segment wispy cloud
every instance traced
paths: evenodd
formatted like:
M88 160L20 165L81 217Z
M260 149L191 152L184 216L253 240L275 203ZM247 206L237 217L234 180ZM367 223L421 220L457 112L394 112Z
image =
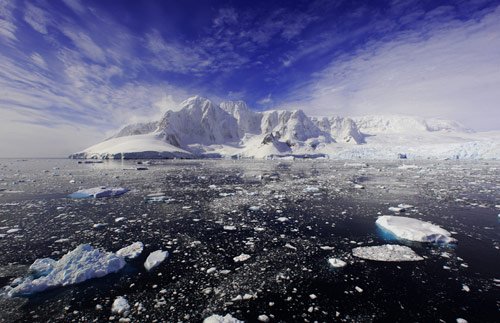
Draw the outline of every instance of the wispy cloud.
M26 3L25 13L24 14L24 18L25 22L29 24L33 29L42 34L48 34L48 26L50 22L49 15L42 9L30 3Z
M6 0L0 0L0 36L9 41L17 40L15 33L16 29L17 29L14 23L13 11L14 9L14 2Z
M295 92L290 99L296 104L306 106L307 112L318 115L338 114L347 115L401 113L455 118L469 126L481 129L493 129L498 128L500 93L498 89L500 82L500 65L498 65L498 50L500 46L500 6L467 21L453 20L445 22L428 20L416 30L402 32L388 40L373 41L363 48L355 52L336 57L329 66L308 82L302 85L302 90ZM427 13L428 16L447 15L451 8L443 7ZM484 118L489 114L489 121Z

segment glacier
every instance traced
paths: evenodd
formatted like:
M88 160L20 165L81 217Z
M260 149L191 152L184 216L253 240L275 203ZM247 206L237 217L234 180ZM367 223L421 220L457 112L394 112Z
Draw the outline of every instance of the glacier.
M168 110L160 120L127 125L107 139L82 151L71 154L69 158L114 159L144 159L241 158L271 159L286 158L374 159L385 160L397 159L404 155L407 159L498 159L500 155L500 132L475 132L454 121L401 115L349 117L331 116L308 116L303 110L271 110L260 112L253 111L244 101L224 101L218 104L199 96L195 96L183 101L176 110Z

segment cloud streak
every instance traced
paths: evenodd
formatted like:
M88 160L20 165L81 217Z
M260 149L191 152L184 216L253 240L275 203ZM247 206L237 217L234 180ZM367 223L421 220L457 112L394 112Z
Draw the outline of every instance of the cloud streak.
M388 114L396 113L457 119L468 126L481 130L497 130L500 117L500 91L497 90L500 85L500 64L498 59L500 52L500 6L466 21L454 20L443 23L427 23L416 30L402 32L388 40L372 41L358 51L336 57L327 68L316 74L315 78L301 85L302 90L295 92L289 99L291 105L305 107L307 112L317 115L339 114L343 115ZM441 8L427 14L427 17L446 14L450 8Z

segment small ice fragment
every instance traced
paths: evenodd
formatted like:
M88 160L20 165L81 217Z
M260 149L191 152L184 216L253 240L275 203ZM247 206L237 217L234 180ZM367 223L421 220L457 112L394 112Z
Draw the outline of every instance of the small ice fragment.
M302 192L309 193L313 193L318 192L321 190L317 187L312 186L308 186L302 190L304 191Z
M355 286L356 291L360 293L364 292L363 291L363 289L358 286Z
M118 296L114 301L112 305L112 313L115 313L122 316L127 316L130 310L130 306L128 302L124 297L120 296Z
M313 300L317 298L318 297L314 294L310 294L309 296L311 300L312 299Z
M225 317L218 315L211 315L211 316L204 319L203 322L204 323L245 323L235 318L229 314L228 314L224 316Z
M247 254L242 253L242 254L233 258L234 262L243 262L249 259L251 256Z
M147 195L144 199L146 203L159 203L166 202L168 198L167 197L165 194L166 193L152 193Z
M254 211L258 211L260 210L260 206L250 206L249 209L251 211L256 212Z
M337 258L330 258L329 257L328 262L331 266L335 268L339 268L343 267L347 265L347 263L342 260L341 260Z
M411 248L404 246L397 245L393 245L385 244L387 245L375 246L361 247L357 247L352 250L353 255L359 258L370 260L379 261L393 262L402 261L420 261L424 259L414 252Z
M12 228L14 229L10 229L7 231L5 232L8 234L16 233L20 231L22 229L16 228Z
M388 210L392 212L398 213L405 212L405 209L401 207L389 207Z
M354 187L354 188L359 189L365 189L365 187L364 186L359 184L355 184Z
M223 229L227 231L235 231L236 229L237 228L233 225L227 225L223 226Z
M286 217L280 217L276 219L278 220L276 221L283 222L290 220Z
M456 321L458 323L468 323L468 321L462 318L457 318Z
M470 292L470 289L467 285L463 284L462 289L462 290L466 292Z
M142 242L134 242L134 243L119 250L115 253L119 256L122 257L129 259L133 259L137 257L142 253L144 246Z
M267 315L263 314L258 316L258 321L261 322L270 322L270 319Z
M80 198L92 198L113 197L121 195L126 193L129 189L118 187L114 187L108 188L104 186L96 187L87 189L83 189L68 195L68 197L77 199Z
M286 242L285 247L293 250L297 250L298 249L289 243L287 243Z
M115 222L118 222L116 223L124 221L126 218L124 217L117 217L119 218L115 218Z
M145 269L148 271L156 267L164 261L168 256L168 251L157 250L151 253L150 253L146 260L144 264Z
M207 269L206 273L209 274L210 274L216 271L216 267L212 267L208 269Z
M322 250L326 250L329 251L334 250L334 247L328 246L320 246L321 251Z

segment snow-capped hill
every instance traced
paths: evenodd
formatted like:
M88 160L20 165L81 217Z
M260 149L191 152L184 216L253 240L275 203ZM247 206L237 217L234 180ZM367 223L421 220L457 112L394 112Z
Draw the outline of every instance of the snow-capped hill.
M407 134L419 132L434 132L438 131L449 132L473 132L458 123L450 120L425 118L413 116L397 115L374 115L372 116L354 117L353 119L362 133L369 134L392 133L407 133Z
M260 127L262 115L251 110L244 101L222 101L219 106L222 109L231 115L236 119L238 125L240 138L247 134L260 134Z
M263 116L261 122L261 132L264 134L268 134L272 133L275 137L282 141L287 141L291 142L300 141L304 141L310 138L316 138L323 134L321 131L302 110L295 110L291 111L287 110L274 110L272 111L266 111L262 113Z
M364 136L360 132L355 122L350 118L337 117L312 117L311 119L314 124L322 131L329 134L336 142L340 142L358 144L364 143Z
M159 123L158 130L167 141L176 146L183 147L192 144L201 144L206 145L236 142L239 140L238 125L235 118L219 107L213 104L210 100L198 96L189 99L183 102L179 111L168 111Z
M114 137L70 156L75 158L196 158L221 156L226 157L270 158L283 157L323 157L347 159L354 158L377 159L394 159L400 156L419 159L429 158L456 159L500 158L500 133L474 133L456 122L447 120L395 115L391 116L369 116L353 118L341 117L309 117L301 110L273 110L262 112L255 112L242 101L226 101L218 105L205 98L197 96L183 101L176 111L167 111L159 122L132 124L122 128Z
M119 130L120 131L111 137L109 139L127 136L129 136L145 134L153 132L158 128L158 122L154 121L155 122L140 123L136 123L127 125Z

